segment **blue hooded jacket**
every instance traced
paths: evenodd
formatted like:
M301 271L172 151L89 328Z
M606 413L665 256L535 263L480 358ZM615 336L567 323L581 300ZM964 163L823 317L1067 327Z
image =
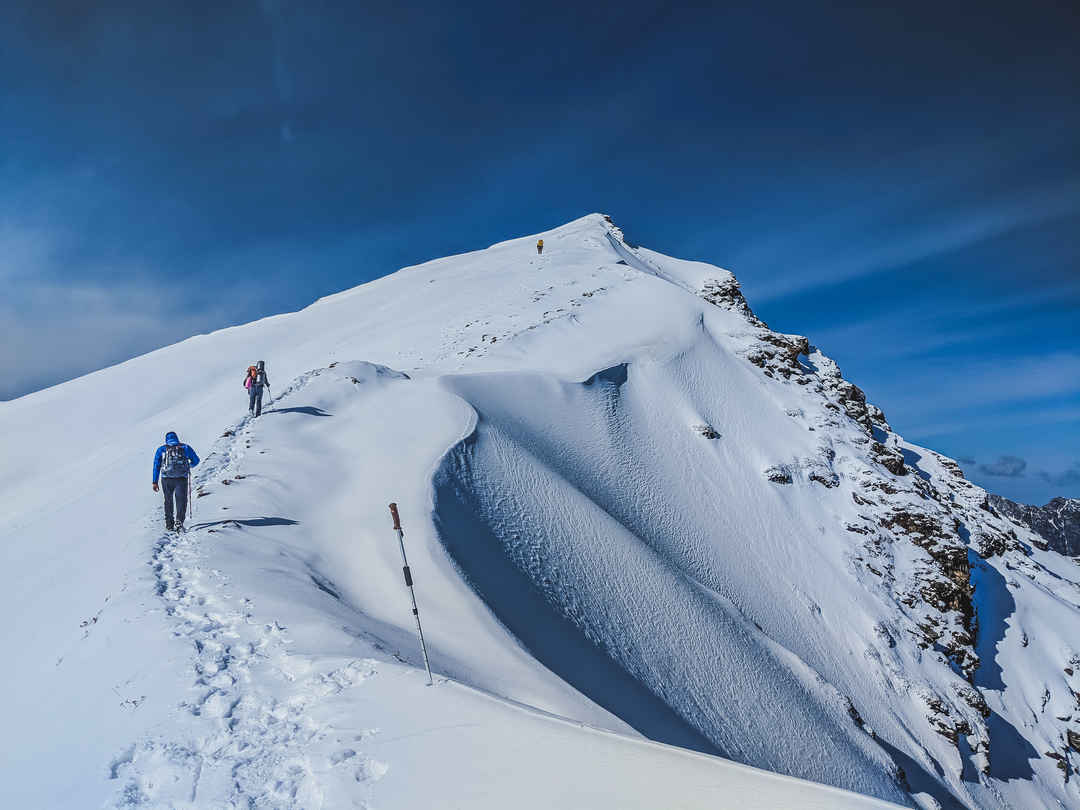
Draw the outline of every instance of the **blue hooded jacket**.
M155 453L153 469L153 483L158 483L162 460L165 453L166 447L171 446L181 445L190 463L191 467L198 465L199 458L193 449L189 446L180 442L175 432L170 431L165 436L165 444L159 447Z

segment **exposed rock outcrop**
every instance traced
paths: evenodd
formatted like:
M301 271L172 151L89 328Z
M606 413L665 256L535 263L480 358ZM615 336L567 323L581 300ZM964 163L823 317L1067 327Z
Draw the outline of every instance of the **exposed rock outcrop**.
M767 324L756 316L750 307L743 294L739 283L732 273L721 277L708 279L699 294L708 302L720 307L742 314L752 325L767 329Z
M865 393L857 386L845 379L838 365L832 359L827 357L816 347L810 345L808 353L810 364L814 367L821 390L834 405L861 426L871 436L875 427L888 431L892 430L881 409L867 402Z
M888 470L895 475L906 475L907 471L902 453L894 448L887 447L879 442L873 441L870 447L870 454L872 458Z
M767 376L779 375L788 378L798 374L797 381L804 385L810 381L802 376L804 370L798 359L800 355L806 354L809 349L809 343L806 337L794 335L787 335L766 331L760 338L760 344L750 351L747 356L751 363L764 370Z

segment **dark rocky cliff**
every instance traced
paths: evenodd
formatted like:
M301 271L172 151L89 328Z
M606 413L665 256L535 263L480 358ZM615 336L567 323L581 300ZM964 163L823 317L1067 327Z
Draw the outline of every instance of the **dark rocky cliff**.
M1045 540L1049 548L1068 556L1080 556L1080 499L1055 498L1043 507L1020 504L998 495L989 495L988 500L991 507L1002 515L1030 528Z

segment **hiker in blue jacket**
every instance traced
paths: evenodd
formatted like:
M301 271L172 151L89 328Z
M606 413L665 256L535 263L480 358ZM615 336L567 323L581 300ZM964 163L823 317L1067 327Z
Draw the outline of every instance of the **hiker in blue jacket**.
M183 531L188 502L190 477L191 468L199 464L199 458L191 447L180 442L176 433L171 431L165 435L165 444L159 447L154 455L153 476L153 491L159 491L159 476L164 497L164 506L166 527L166 531ZM174 500L176 519L174 523Z

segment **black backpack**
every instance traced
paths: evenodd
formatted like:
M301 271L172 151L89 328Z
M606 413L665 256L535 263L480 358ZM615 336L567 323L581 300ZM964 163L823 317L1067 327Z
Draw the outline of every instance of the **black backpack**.
M190 461L186 453L185 444L166 445L160 472L162 478L170 478L187 477L190 473Z

